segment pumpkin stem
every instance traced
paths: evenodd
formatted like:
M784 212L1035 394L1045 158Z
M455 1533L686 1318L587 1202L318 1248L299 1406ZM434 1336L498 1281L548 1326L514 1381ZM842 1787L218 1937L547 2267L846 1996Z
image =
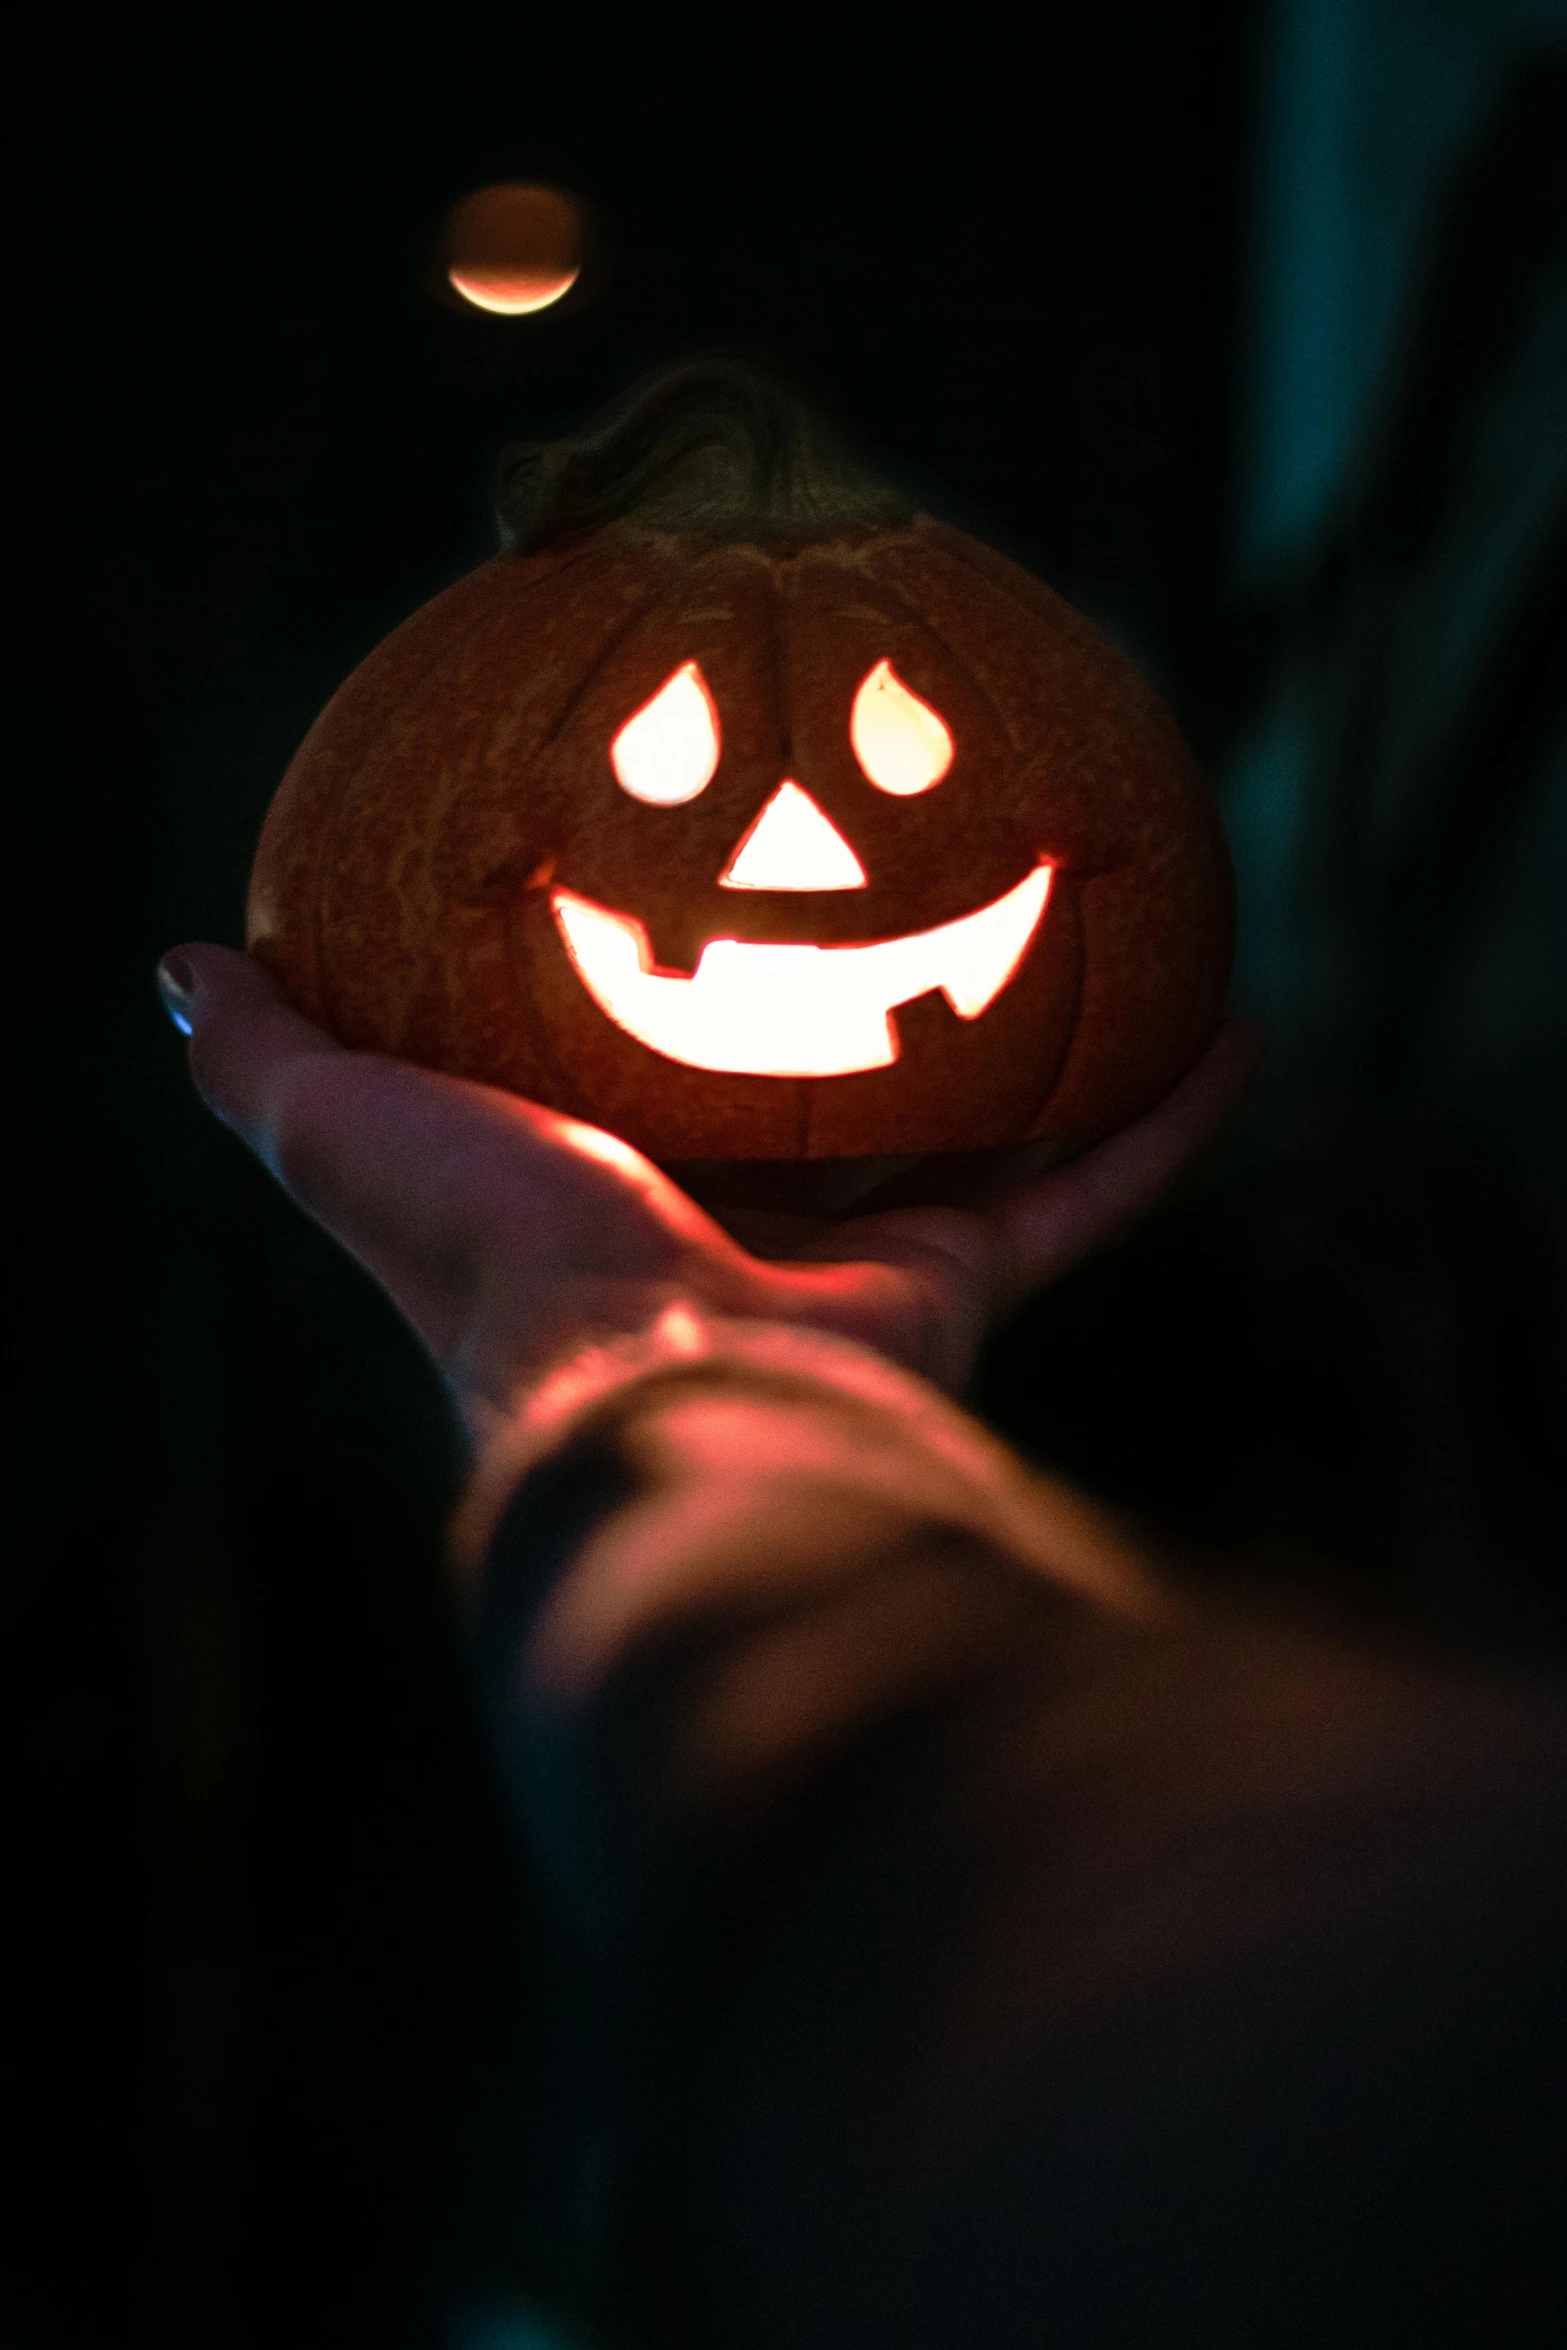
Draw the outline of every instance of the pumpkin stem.
M866 472L798 395L749 361L714 356L670 368L637 385L579 434L553 443L516 444L502 452L497 516L504 551L523 554L615 522L727 540L812 542L908 523L914 506Z

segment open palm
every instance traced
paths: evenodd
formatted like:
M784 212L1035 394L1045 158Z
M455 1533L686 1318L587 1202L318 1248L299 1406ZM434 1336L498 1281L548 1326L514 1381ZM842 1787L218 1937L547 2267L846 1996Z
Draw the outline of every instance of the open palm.
M490 1088L343 1047L288 1006L265 968L248 955L200 944L166 957L159 980L173 1017L191 1036L191 1072L207 1104L255 1150L290 1195L370 1271L421 1336L476 1433L563 1352L601 1334L637 1330L677 1300L718 1316L804 1323L864 1342L953 1390L963 1386L987 1325L1149 1207L1220 1124L1258 1054L1254 1032L1230 1026L1174 1091L1150 1113L1063 1167L1001 1186L1001 1160L973 1175L969 1197L790 1225L786 1249L756 1255L632 1147L599 1130Z

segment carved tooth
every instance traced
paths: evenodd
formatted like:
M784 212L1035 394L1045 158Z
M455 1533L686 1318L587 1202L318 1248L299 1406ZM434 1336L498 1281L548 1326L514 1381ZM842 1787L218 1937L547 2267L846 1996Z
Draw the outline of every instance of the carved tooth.
M974 1019L997 997L1020 963L1045 911L1053 868L1043 862L1001 898L947 925L870 944L831 947L710 940L691 977L656 968L644 924L564 889L554 891L551 905L566 949L590 995L609 1018L649 1048L686 1065L727 1073L806 1077L842 1074L894 1064L901 1050L891 1017L893 1007L939 988L960 1017Z

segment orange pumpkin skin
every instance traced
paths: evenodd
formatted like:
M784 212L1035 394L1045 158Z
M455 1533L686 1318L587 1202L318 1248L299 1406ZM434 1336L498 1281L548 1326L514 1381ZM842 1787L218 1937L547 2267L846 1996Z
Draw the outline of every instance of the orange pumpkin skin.
M1096 629L1044 585L962 533L921 516L804 543L727 540L615 521L533 554L497 556L411 616L353 673L310 730L272 802L252 874L247 935L295 1004L346 1042L506 1089L615 1131L658 1161L832 1159L987 1148L1045 1136L1076 1144L1115 1129L1168 1091L1212 1035L1229 973L1233 920L1230 865L1214 803L1190 753L1152 690ZM1004 894L1044 858L1054 866L1047 908L1019 967L984 1012L965 1020L936 992L893 1011L899 1054L891 1066L823 1077L739 1075L689 1067L639 1042L597 1006L567 953L550 906L557 885L643 922L658 967L689 972L710 938L843 944L882 940L948 923ZM681 665L695 660L718 712L722 752L709 786L684 806L647 806L621 790L608 755L617 731ZM826 891L722 888L718 877L782 778L797 779L859 856L867 886ZM866 780L850 747L849 714L860 681L883 659L948 725L956 750L944 780L916 797L890 797Z

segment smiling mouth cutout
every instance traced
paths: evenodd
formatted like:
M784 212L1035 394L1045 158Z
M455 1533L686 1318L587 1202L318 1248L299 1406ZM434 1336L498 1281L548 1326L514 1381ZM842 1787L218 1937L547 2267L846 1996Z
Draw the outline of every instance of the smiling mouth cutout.
M974 1020L994 1001L1019 967L1044 914L1054 868L1042 862L1002 897L942 926L869 944L844 946L709 940L692 975L657 969L644 923L562 888L551 892L551 909L573 965L594 1002L621 1029L662 1056L696 1069L791 1078L843 1075L894 1065L901 1049L892 1015L896 1007L938 989L961 1018Z

